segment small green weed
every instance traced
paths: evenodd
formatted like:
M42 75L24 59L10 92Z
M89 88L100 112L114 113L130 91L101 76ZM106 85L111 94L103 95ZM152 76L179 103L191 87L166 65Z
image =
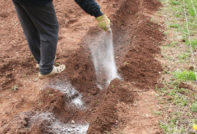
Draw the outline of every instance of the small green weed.
M188 102L187 103L187 99L183 96L178 94L177 93L174 97L173 103L176 105L182 106L186 106Z
M179 1L175 0L170 0L170 4L173 5L179 5L181 3Z
M125 60L124 65L128 65L130 64L126 61Z
M162 46L163 48L167 48L176 46L177 44L177 42L172 42L170 43L165 44L167 45Z
M36 82L40 79L37 78L34 78L33 81Z
M11 89L11 90L16 91L18 89L18 85L14 85Z
M168 124L164 123L165 122L160 122L160 126L165 133L168 132Z
M196 102L192 104L191 109L192 112L197 112L197 102Z
M161 115L163 113L160 111L154 111L153 114L157 115Z
M179 60L183 61L187 60L190 56L190 53L189 52L185 52L183 53L178 56Z
M181 26L178 24L170 24L170 28L179 28Z
M197 39L193 39L195 40L191 40L191 45L193 49L197 49ZM190 46L188 45L190 45L189 40L186 40L186 45Z
M189 81L195 81L196 80L196 76L194 71L190 71L186 70L185 71L181 71L183 72L179 71L173 73L174 77L178 80Z
M164 35L168 35L170 33L166 31L163 32Z
M188 93L188 90L184 88L179 88L178 87L177 92L181 94L185 94Z

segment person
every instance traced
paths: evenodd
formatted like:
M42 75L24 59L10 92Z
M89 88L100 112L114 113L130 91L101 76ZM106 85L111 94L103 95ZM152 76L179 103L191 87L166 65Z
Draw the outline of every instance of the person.
M27 41L32 54L37 62L38 67L40 71L39 72L39 78L43 78L51 76L60 73L66 69L64 68L66 68L64 64L59 66L54 66L54 62L56 53L56 49L58 40L58 28L59 28L57 19L54 7L52 0L13 0L14 5L20 22L22 27ZM110 30L110 21L106 15L102 13L98 4L95 0L75 0L76 3L86 12L92 16L94 16L98 22L99 27L106 31Z

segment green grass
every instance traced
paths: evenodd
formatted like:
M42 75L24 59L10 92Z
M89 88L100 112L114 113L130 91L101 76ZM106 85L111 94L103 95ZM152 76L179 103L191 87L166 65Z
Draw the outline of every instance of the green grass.
M162 80L164 87L157 89L158 96L158 102L163 108L159 111L154 112L154 114L158 115L162 114L163 119L160 122L160 126L162 129L164 134L185 134L189 132L187 131L192 131L192 124L197 122L196 116L197 110L197 95L193 91L188 89L179 88L180 81L190 85L192 83L197 79L194 71L186 70L185 71L182 65L177 67L183 71L178 71L171 73L172 69L164 68L163 73L165 76L169 76L169 78ZM161 14L165 15L169 15L169 21L165 22L167 29L164 33L167 37L171 32L180 37L179 38L173 37L166 41L171 42L162 47L162 50L165 49L165 52L172 47L177 48L181 46L176 44L185 44L185 49L182 53L177 56L171 57L165 55L162 57L170 62L172 58L173 59L180 60L177 64L184 64L189 68L190 59L191 59L190 45L188 41L189 33L187 29L187 25L185 20L184 5L183 0L163 0L164 9ZM196 40L197 32L197 17L195 17L195 13L192 5L190 0L184 0L186 3L186 9L188 20L188 24L190 32L191 39L191 43L193 50L197 50L197 38ZM195 8L197 9L197 0L193 0Z
M183 71L182 72L180 71L174 72L173 75L174 76L176 80L189 81L195 81L196 79L196 75L194 71L190 71L187 70Z
M18 85L14 85L14 86L10 89L14 91L18 90Z
M161 115L163 113L160 111L154 111L153 114L157 115Z
M181 26L178 24L170 24L170 28L179 28Z
M194 50L196 50L197 48L197 39L193 39L192 41L191 39L191 45ZM190 44L190 43L187 39L186 41L186 45L189 46Z
M168 119L168 123L160 122L160 126L164 132L164 134L182 134L186 132L185 128L181 126L181 128L180 126L178 130L177 128L177 124L176 126L178 120L181 118L178 117L172 117L169 121Z
M190 57L190 53L189 52L185 52L183 53L178 56L179 60L183 61L183 62L189 58Z
M192 112L197 112L197 102L196 102L192 104L191 109Z
M173 5L180 5L180 2L176 0L170 0L170 4Z
M178 94L174 95L174 97L173 104L178 105L182 107L182 106L186 106L188 103L187 98L186 100L185 96Z
M160 114L164 115L167 112L167 116L165 116L166 118L162 121L160 121L160 126L163 131L164 134L176 134L181 133L179 134L185 133L187 132L187 128L190 127L189 124L185 125L185 121L190 123L191 122L196 122L191 120L193 120L193 118L191 112L195 112L196 109L197 111L197 105L191 103L189 98L187 96L189 91L188 89L180 88L178 87L179 83L180 82L174 81L172 82L166 83L165 87L157 89L159 95L158 95L160 99L158 99L158 100L163 103L159 103L165 105L164 108L164 110L158 111L155 112L156 115L160 115ZM186 111L181 109L187 109ZM168 113L167 111L171 110ZM173 88L173 89L170 88L174 87Z
M171 5L171 9L170 9L173 13L173 15L175 18L173 22L170 23L173 23L168 26L171 28L175 28L177 29L184 34L187 39L188 37L188 32L186 26L187 26L185 21L185 17L184 13L185 15L183 8L184 10L184 4L183 0L170 0L167 2ZM194 29L197 29L197 18L194 11L191 1L192 0L185 0L186 6L186 10L188 19L188 23L190 32L191 35L196 34L197 34L197 30ZM194 4L194 5L197 11L197 1L195 0L193 0Z
M195 12L192 5L191 0L185 0L187 10L189 15L193 17L195 16ZM197 5L196 0L193 0L194 4L194 6L197 10Z
M188 103L188 101L184 94L188 93L187 92L187 89L179 88L176 86L174 86L174 88L170 90L169 90L165 88L163 88L159 89L162 94L166 96L168 96L168 101L166 102L170 103L169 102L175 105L182 107L182 106L186 106Z
M174 47L178 44L177 43L176 41L168 43L165 45L161 47L165 47L164 48Z

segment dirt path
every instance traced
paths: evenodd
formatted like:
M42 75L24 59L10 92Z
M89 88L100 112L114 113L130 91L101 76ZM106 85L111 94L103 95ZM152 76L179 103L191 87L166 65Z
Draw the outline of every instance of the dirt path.
M54 79L41 81L37 79L37 71L34 67L35 63L27 47L25 39L19 24L11 1L2 1L0 5L0 17L2 21L0 23L1 28L0 33L1 37L0 42L1 46L0 53L0 79L1 83L0 92L0 133L14 134L19 133L46 134L49 133L82 134L87 132L89 134L117 133L132 134L151 134L160 133L157 124L157 118L152 114L157 108L155 98L154 87L160 77L159 73L162 69L160 63L154 58L156 54L160 54L159 44L164 37L160 31L160 26L151 22L147 14L152 14L162 5L156 0L119 0L115 1L109 0L98 0L103 10L111 18L114 38L115 56L119 72L125 81L116 80L112 81L109 87L101 91L97 86L95 73L90 53L87 46L89 41L88 40L97 35L99 31L96 27L96 23L94 18L87 15L72 1L66 0L55 0L55 5L60 26L60 32L56 63L63 63L67 65L67 70L62 74Z
M121 134L119 133L128 134L160 134L161 132L159 128L158 127L158 122L159 118L156 116L155 116L154 112L158 111L159 107L157 103L156 104L157 100L155 96L156 95L154 91L150 90L146 92L138 92L135 97L136 97L136 100L132 106L127 105L120 103L118 106L119 112L118 110L119 118L124 121L121 121L126 123L121 126L120 126L111 132L114 134Z

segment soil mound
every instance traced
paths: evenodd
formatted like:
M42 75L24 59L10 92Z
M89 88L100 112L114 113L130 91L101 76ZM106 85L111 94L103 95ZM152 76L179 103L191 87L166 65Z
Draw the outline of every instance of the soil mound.
M158 9L159 8L163 5L157 0L144 0L144 4L143 2L144 7L151 11L157 11Z
M73 105L73 100L75 100L78 96L78 94L72 94L72 96L65 94L61 92L56 89L48 88L45 89L40 92L40 94L39 98L36 102L34 107L34 111L43 112L48 112L52 113L59 119L60 119L65 122L69 122L73 120L78 120L80 121L82 119L86 120L86 116L87 109L84 107L79 107L74 104ZM69 91L72 92L74 91Z
M161 72L162 68L159 61L158 61L154 58L156 54L160 53L159 43L162 41L164 36L160 30L161 28L160 26L154 23L150 22L149 18L143 15L140 15L139 12L137 14L131 15L133 19L134 15L137 19L136 21L133 21L133 25L130 30L128 28L127 32L131 33L129 37L131 41L125 42L123 40L124 45L129 46L126 51L126 52L121 51L123 52L120 53L125 53L125 57L123 58L122 59L121 66L119 67L119 71L122 75L124 80L129 81L136 85L138 87L142 89L145 88L150 88L154 87L157 83L158 78L160 77L159 72ZM125 49L121 49L123 50L125 51Z
M131 85L123 81L116 79L117 80L113 80L106 91L105 90L101 99L100 97L100 101L99 104L95 110L95 111L92 112L92 115L90 125L88 132L88 134L103 134L103 133L111 130L111 128L117 125L118 125L118 120L117 109L116 104L117 106L118 102L131 103L133 102L134 96L132 90Z
M48 110L49 112L58 113L62 111L62 109L64 109L65 102L69 100L68 99L67 96L64 95L58 91L55 90L50 88L49 88L42 90L40 93L39 99L38 100L35 104L35 107L38 112L38 110L40 111L44 111Z
M68 68L65 70L67 70L66 74L62 74L63 77L66 76L68 77L74 87L75 87L81 92L87 92L92 93L100 91L96 87L96 77L93 64L91 61L91 57L89 52L88 52L86 48L82 47L83 44L81 44L81 47L73 52L72 52L67 59L66 63Z

